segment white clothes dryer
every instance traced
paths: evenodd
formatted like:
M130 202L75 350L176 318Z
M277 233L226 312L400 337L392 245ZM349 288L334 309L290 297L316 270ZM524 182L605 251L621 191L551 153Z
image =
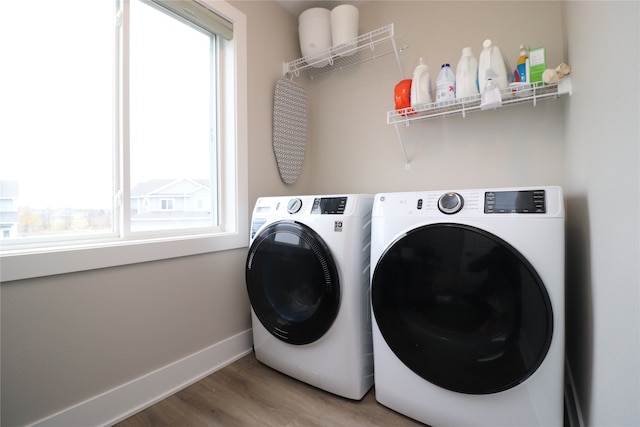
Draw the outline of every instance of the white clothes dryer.
M255 356L259 361L287 375L334 394L356 400L360 400L373 385L373 357L370 309L370 243L372 195L348 194L321 196L274 197L258 198L253 211L250 244L246 265L246 284L250 301Z
M372 218L372 270L371 293L376 399L385 406L431 426L563 426L564 302L564 204L561 187L536 187L376 194Z

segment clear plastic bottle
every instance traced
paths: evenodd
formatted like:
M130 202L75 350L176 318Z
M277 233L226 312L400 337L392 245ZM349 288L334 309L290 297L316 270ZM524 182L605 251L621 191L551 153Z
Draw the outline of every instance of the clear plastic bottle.
M411 106L414 107L421 105L433 103L432 96L432 88L429 67L424 63L424 59L420 58L418 64L414 70L411 88Z
M471 47L466 47L462 49L462 55L456 68L455 85L456 85L455 92L456 99L471 97L479 94L478 83L478 63L476 59L473 55Z
M485 88L481 96L481 102L480 106L481 110L495 109L501 106L502 102L500 90L496 82L491 77L495 74L491 71L489 71L490 76L488 76L485 82Z
M450 63L446 63L441 66L441 69L436 81L436 101L437 105L446 105L455 101L455 76L450 67Z
M483 50L480 55L478 73L478 81L480 92L483 94L487 78L487 72L491 69L495 74L494 81L500 90L506 89L509 83L509 79L507 71L507 66L503 56L498 46L493 45L492 40L488 39L483 42Z

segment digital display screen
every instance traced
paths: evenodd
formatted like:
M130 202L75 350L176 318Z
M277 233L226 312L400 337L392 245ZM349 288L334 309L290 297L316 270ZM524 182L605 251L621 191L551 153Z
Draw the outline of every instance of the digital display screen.
M330 198L315 198L311 212L313 214L343 214L346 206L347 201L347 197L334 197Z
M545 190L529 190L527 191L507 191L485 192L485 206L484 210L486 214L513 213L546 213L545 196Z

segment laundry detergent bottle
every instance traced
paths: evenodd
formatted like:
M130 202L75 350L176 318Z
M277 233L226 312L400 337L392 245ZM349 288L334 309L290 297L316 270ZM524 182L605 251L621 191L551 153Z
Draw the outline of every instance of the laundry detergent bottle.
M451 69L449 63L442 64L436 83L436 101L437 105L446 105L451 103L455 100L456 80L455 75Z
M529 65L528 60L528 49L524 45L520 45L519 55L515 71L514 72L514 82L528 82L527 75L527 70Z
M429 68L425 63L423 58L420 58L418 64L414 70L411 88L411 106L414 107L432 103L432 88Z
M455 78L456 80L456 91L455 95L456 99L471 97L479 94L478 83L478 63L476 59L473 55L471 47L466 47L462 49L462 55L457 65Z
M487 75L487 70L492 70L495 75L493 78L494 82L501 91L508 87L509 81L506 62L498 46L495 46L490 39L486 39L483 43L483 49L480 55L478 73L478 81L480 93L483 93L486 85Z

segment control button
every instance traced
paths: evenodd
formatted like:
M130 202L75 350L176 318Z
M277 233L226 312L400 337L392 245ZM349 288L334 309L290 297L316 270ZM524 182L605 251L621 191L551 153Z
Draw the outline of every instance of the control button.
M302 200L299 198L295 198L288 201L287 209L288 213L292 214L296 213L301 209L302 205Z
M446 193L441 196L438 201L438 207L440 211L446 214L454 214L458 212L462 209L464 202L462 197L459 193L451 192L450 193Z

